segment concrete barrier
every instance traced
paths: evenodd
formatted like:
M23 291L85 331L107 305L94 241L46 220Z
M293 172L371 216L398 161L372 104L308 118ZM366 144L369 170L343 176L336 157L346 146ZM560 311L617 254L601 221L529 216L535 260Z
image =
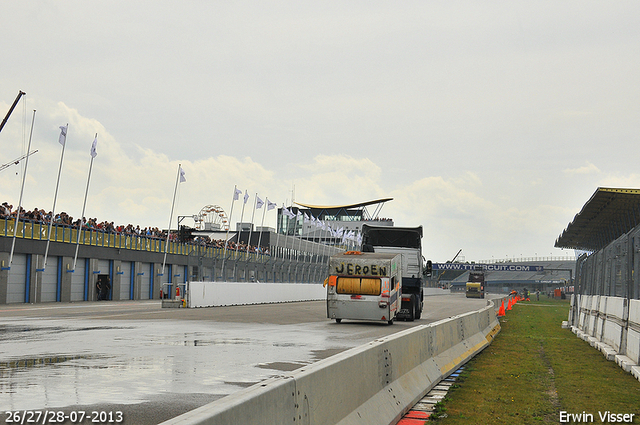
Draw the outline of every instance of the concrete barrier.
M191 308L237 305L274 303L299 301L322 300L326 298L326 289L320 284L271 283L247 283L225 282L189 282L187 306Z
M615 362L625 371L631 373L640 381L640 300L630 300L620 297L594 295L582 296L578 295L578 299L572 298L572 309L578 308L576 323L572 324L571 329L578 337L590 343L590 345L602 352L607 359ZM573 315L571 312L568 321L572 320Z
M320 300L326 299L326 288L321 284L275 283L264 283L252 282L248 283L236 282L199 282L189 282L189 295L187 299L187 307L191 308L254 304ZM437 288L424 288L424 296L449 295L450 291Z
M631 300L629 308L629 317L628 322L629 322L626 345L626 352L628 357L636 360L636 365L640 364L640 300ZM640 379L640 366L636 366L638 373L637 379Z
M430 324L415 327L352 349L276 378L268 380L167 421L164 425L187 424L286 424L387 425L396 421L434 386L491 343L500 328L494 304L490 301L484 309Z
M424 296L428 296L447 295L451 295L451 291L449 289L433 288L423 288L423 292Z

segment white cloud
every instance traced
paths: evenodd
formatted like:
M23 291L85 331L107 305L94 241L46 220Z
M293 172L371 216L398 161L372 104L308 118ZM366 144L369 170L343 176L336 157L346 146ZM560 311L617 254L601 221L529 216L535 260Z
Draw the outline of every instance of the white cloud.
M567 169L563 170L564 173L570 175L583 175L588 174L601 173L600 169L592 163L588 161L587 160L585 165L581 167L571 169Z
M53 4L6 3L0 16L0 38L12 41L3 46L3 63L9 64L0 75L0 111L6 111L20 88L28 93L21 103L0 135L0 164L13 160L25 149L24 122L37 110L33 144L40 151L30 160L24 206L50 206L59 159L58 127L68 122L70 127L58 207L78 216L86 182L91 141L98 132L98 154L94 166L86 214L119 222L166 227L178 163L184 166L188 181L180 186L176 215L191 215L206 204L217 204L229 211L233 185L280 203L292 198L308 204L341 204L393 196L382 212L400 224L429 226L428 243L439 256L468 246L467 258L544 253L598 185L638 187L634 150L640 142L640 86L636 83L640 57L640 6L638 2L588 3L578 1L499 5L466 1L437 4L417 1L402 3L303 3L284 0L265 4L186 1L176 5L146 2L88 4L62 2ZM0 173L0 198L17 201L20 179L13 167Z
M475 175L470 173L450 180L439 177L432 177L418 180L404 190L392 192L395 200L384 209L400 225L423 225L424 231L425 255L434 257L440 260L452 257L459 249L463 249L468 259L487 260L493 255L497 258L503 258L507 255L521 254L533 256L537 253L543 256L545 245L552 245L557 233L567 224L562 222L564 210L558 206L542 204L533 209L500 203L498 199L481 197L478 190L482 185ZM529 252L519 248L524 239L540 247Z
M640 174L636 173L632 173L627 175L608 175L600 180L599 187L624 188L633 188L637 189L640 188Z
M383 169L368 158L355 158L345 155L319 155L313 158L312 162L299 164L295 168L296 172L292 178L296 188L296 200L306 204L323 205L341 205L372 200L385 196L384 191L380 186L383 175Z

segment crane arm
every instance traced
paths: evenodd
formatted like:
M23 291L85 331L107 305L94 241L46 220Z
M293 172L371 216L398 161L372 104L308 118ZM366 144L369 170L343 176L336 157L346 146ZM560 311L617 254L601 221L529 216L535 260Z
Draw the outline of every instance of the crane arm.
M26 158L26 157L34 154L39 151L38 150L34 150L27 154L25 154L7 163L0 166L0 171L1 171L7 168L12 165L17 165L21 160Z
M11 114L22 96L26 94L25 92L21 91L19 91L19 93L16 98L2 122L0 124L0 132L1 132Z

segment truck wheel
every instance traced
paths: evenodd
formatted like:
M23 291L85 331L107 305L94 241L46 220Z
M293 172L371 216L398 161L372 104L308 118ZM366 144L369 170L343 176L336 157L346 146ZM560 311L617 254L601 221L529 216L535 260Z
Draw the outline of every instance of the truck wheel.
M405 320L410 321L414 321L415 317L416 309L416 299L415 295L412 294L410 297L409 306L409 315L407 319Z
M341 323L342 319L337 318L335 319L336 323L339 323L337 324Z
M415 301L415 306L414 310L415 314L414 315L416 320L420 319L421 317L422 308L421 302L420 300L416 298Z
M388 325L393 325L393 321L394 323L393 319L392 319L388 321Z

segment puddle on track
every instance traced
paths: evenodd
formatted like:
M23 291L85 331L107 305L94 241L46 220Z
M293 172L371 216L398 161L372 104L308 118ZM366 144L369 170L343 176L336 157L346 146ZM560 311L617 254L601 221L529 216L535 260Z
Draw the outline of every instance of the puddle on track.
M367 341L353 336L343 328L331 327L329 333L325 322L290 325L228 323L221 322L169 321L118 322L121 326L97 326L95 321L48 319L3 319L0 330L0 406L7 410L29 410L101 403L124 404L142 403L165 393L227 395L274 376L278 376Z

